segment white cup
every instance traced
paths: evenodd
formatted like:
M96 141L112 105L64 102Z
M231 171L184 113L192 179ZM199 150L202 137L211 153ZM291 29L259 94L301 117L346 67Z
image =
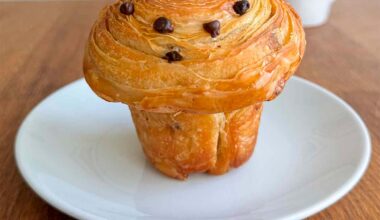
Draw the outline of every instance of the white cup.
M301 17L303 22L304 27L312 27L319 26L325 23L326 23L327 20L329 16L332 4L335 0L288 0L290 4L294 7Z

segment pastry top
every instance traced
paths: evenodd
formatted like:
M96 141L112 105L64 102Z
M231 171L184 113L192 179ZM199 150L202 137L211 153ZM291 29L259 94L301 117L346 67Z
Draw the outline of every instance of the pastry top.
M98 95L108 101L125 103L139 109L154 112L175 112L179 111L199 113L208 113L227 112L257 103L273 99L280 93L289 77L294 73L302 58L305 48L305 38L300 18L288 3L282 0L124 0L105 7L93 27L87 43L84 61L84 74L89 85Z

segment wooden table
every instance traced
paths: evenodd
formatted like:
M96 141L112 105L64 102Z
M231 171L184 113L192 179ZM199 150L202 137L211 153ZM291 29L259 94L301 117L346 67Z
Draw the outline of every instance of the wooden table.
M69 218L47 204L29 189L22 179L16 168L13 152L16 131L24 118L33 107L45 97L60 87L82 76L81 66L84 43L86 39L91 25L104 1L65 1L61 2L0 2L0 219L65 219ZM330 22L325 26L306 30L308 43L306 56L297 74L327 88L340 96L355 108L363 118L371 132L373 148L372 160L365 176L353 191L333 206L314 216L310 219L380 219L380 0L338 0L334 7Z

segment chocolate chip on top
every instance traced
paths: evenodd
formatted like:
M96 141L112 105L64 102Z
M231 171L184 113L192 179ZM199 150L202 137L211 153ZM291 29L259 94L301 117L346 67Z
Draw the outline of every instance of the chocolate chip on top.
M170 33L174 31L173 25L172 24L170 20L164 17L160 17L154 22L153 26L154 30L155 30L160 33Z
M240 15L241 15L245 14L250 7L250 5L248 1L246 0L241 0L234 3L233 8L235 12L236 13Z
M210 33L212 38L213 38L217 37L220 33L220 22L217 20L207 23L203 24L203 28L209 33Z
M120 12L123 14L128 15L132 15L134 12L134 4L130 2L126 2L120 5Z
M169 63L176 61L180 61L184 58L176 51L171 51L167 53L166 53L165 57L162 57L167 60L168 60Z

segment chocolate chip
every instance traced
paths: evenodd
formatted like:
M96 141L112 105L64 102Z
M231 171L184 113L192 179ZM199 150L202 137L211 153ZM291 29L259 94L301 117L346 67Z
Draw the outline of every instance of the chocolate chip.
M172 24L170 20L164 17L160 17L154 22L153 26L156 31L160 33L170 33L174 31L173 25Z
M169 64L170 63L174 61L180 61L184 58L176 51L173 51L166 53L165 57L162 57L167 60L168 60Z
M241 15L245 14L250 7L250 5L248 1L246 0L240 0L242 1L237 1L233 6L233 8L235 12L236 13L240 15Z
M220 33L220 22L217 20L207 23L203 24L203 28L209 33L210 33L212 38L213 38L217 37Z
M177 122L176 121L173 125L173 128L177 130L180 130L181 128L180 124Z
M120 8L120 12L123 14L128 15L132 15L134 12L134 4L130 2L126 2L122 4L121 4Z

